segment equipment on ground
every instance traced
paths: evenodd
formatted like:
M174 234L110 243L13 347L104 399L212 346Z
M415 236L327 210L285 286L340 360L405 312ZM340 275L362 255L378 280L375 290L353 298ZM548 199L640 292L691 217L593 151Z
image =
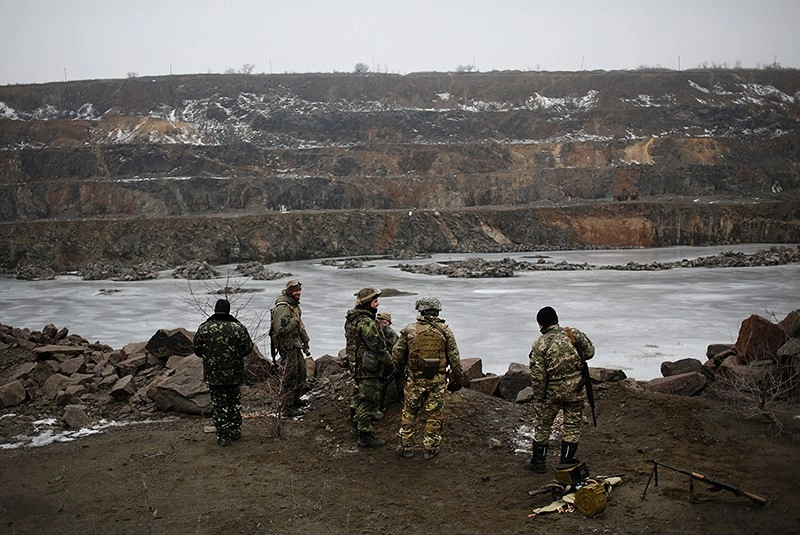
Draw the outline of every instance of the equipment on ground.
M709 491L714 492L721 490L726 490L732 492L737 496L743 496L755 502L763 505L767 503L767 499L756 495L729 484L718 481L699 473L674 467L654 460L648 460L647 462L653 463L653 468L642 495L643 500L652 479L654 486L658 486L658 467L660 466L689 476L689 490L690 496L693 496L694 480L701 481L710 485Z

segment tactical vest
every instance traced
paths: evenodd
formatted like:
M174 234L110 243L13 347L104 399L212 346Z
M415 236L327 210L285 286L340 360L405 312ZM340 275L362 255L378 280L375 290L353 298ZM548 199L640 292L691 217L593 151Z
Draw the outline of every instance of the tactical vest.
M446 337L442 329L430 324L421 323L417 323L415 334L410 352L410 362L412 370L416 372L422 372L427 375L431 373L445 373L447 365L447 355L446 351L447 343Z

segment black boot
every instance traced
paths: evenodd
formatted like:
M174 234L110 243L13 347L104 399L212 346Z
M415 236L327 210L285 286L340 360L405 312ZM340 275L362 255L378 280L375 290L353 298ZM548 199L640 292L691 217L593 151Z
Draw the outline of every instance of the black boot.
M560 464L564 464L571 465L580 463L580 461L575 458L575 454L577 450L578 444L577 442L573 442L561 441L561 449Z
M385 444L385 441L379 438L374 436L373 432L359 432L358 445L364 447L379 447Z
M548 447L548 443L546 442L538 443L540 442L534 442L532 456L530 460L526 461L525 466L528 469L538 473L546 473L546 458Z

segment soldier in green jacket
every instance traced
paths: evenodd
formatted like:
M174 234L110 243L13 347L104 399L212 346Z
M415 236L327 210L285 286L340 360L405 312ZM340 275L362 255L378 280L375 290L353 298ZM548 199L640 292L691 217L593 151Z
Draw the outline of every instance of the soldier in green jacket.
M400 443L396 453L403 458L412 458L417 416L421 411L424 415L424 434L422 440L426 460L438 455L442 441L443 413L446 390L457 391L465 384L457 343L451 330L439 316L442 306L438 298L427 296L418 300L414 306L419 313L415 323L411 323L401 329L398 341L393 348L393 362L396 367L405 366L407 375L399 434ZM447 386L447 370L449 366L452 376L451 384Z
M299 416L303 414L301 397L304 393L305 386L307 379L307 370L304 355L310 357L309 338L301 316L300 301L302 290L301 281L295 279L287 281L284 289L277 298L271 310L271 325L270 330L271 342L281 356L281 363L285 368L285 377L284 390L281 394L284 398L285 414L290 417Z
M376 318L379 302L380 290L368 287L360 289L356 296L355 306L347 312L345 321L346 353L348 364L356 382L357 392L353 397L356 404L354 417L358 434L358 445L365 447L376 447L384 445L385 441L375 436L373 430L373 421L380 412L381 378L393 372L391 357L383 334Z
M230 314L230 302L221 298L215 305L214 314L199 326L194 338L194 353L203 360L203 380L208 384L212 403L212 417L216 429L217 441L222 446L227 446L241 437L241 427L242 423L240 386L244 381L244 359L253 350L253 343L246 327Z
M534 342L529 355L534 405L534 418L536 422L532 457L525 466L538 473L546 473L546 456L553 422L559 411L563 411L563 427L560 464L572 464L578 462L575 458L579 438L583 407L586 399L585 391L581 386L583 359L591 359L596 351L589 338L577 329L559 327L557 312L550 306L538 310L537 319L541 334Z

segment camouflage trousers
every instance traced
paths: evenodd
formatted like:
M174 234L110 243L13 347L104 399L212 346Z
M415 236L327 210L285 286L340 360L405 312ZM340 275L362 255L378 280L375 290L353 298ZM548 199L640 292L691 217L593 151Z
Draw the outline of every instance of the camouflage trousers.
M365 378L357 380L358 396L355 414L358 430L361 433L371 433L373 430L372 423L375 415L379 412L380 406L381 383L379 378Z
M580 435L580 429L582 422L583 400L577 401L561 401L550 399L534 403L533 415L536 423L534 438L536 442L545 442L549 441L552 431L553 422L560 410L563 411L563 423L562 440L569 442L578 442Z
M238 438L241 434L242 417L241 414L241 394L239 385L209 385L210 395L212 403L212 417L218 439L233 439Z
M286 406L299 406L301 397L307 380L307 369L304 357L300 349L296 349L281 355L281 364L286 367L285 371L284 392L285 402Z
M424 429L422 441L423 447L429 451L437 451L442 443L443 414L446 390L446 377L440 374L432 379L416 378L409 377L406 383L404 391L404 402L401 414L401 425L399 431L400 445L404 448L412 448L417 430L417 419L424 420Z

